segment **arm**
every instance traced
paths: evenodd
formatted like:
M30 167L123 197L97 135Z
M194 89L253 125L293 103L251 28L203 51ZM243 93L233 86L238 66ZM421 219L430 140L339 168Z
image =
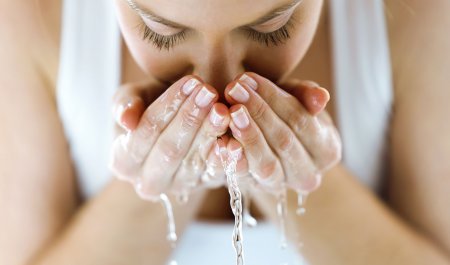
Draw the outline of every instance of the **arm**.
M299 217L294 214L297 206L296 194L289 192L288 199L288 235L295 246L298 237L304 246L298 249L311 264L368 264L410 264L434 264L439 265L449 264L450 260L437 246L432 240L417 232L392 212L368 190L360 184L352 174L341 165L338 165L325 174L321 187L310 195L306 204L306 215ZM271 196L259 193L252 196L257 204L274 222L278 222L276 215L276 200Z
M449 99L450 95L448 71L450 67L450 40L448 36L449 20L445 13L450 7L448 2L442 1L425 2L421 1L386 1L387 7L391 14L390 29L396 88L396 105L391 130L389 192L389 202L394 209L390 209L357 182L353 175L341 165L334 168L326 174L322 186L308 198L306 215L301 217L290 214L290 234L298 233L305 246L300 250L312 264L450 264L450 215L448 209L450 185L447 180L450 175L450 170L447 162L450 155ZM258 193L260 207L274 219L275 201L271 198ZM289 199L290 212L295 211L296 202L292 193ZM408 7L416 11L413 15Z
M70 157L48 80L53 79L41 74L48 71L41 67L48 58L42 58L37 55L46 54L46 46L42 45L43 38L35 16L38 11L27 1L0 1L0 121L0 264L16 265L31 264L147 264L162 264L171 251L166 239L166 219L162 205L145 202L138 198L133 189L127 184L114 180L101 192L89 202L79 206L76 180L71 165ZM181 209L174 204L178 233L195 213L202 195L190 198L192 206Z

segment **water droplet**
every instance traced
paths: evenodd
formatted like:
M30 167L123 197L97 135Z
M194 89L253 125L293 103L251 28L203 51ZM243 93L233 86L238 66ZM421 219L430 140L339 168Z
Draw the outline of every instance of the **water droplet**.
M288 244L287 242L286 229L286 224L287 206L286 195L286 191L285 189L278 195L277 212L278 216L281 230L281 234L280 245L281 249L286 249Z
M184 191L175 198L177 198L177 202L181 205L183 205L187 204L187 203L189 199L189 195L187 191Z
M298 192L298 207L296 211L296 214L299 215L304 215L306 212L306 208L303 206L305 205L308 194L306 193Z

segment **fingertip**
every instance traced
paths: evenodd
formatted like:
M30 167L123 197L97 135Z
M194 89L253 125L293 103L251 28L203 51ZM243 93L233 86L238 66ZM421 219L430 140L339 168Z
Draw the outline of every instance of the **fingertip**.
M230 119L228 109L224 104L220 103L215 103L212 108L210 112L209 118L212 125L219 128L225 129L228 125Z
M226 101L231 105L237 104L238 102L232 98L229 94L229 93L238 82L239 81L231 81L226 87L224 91L224 96Z
M126 104L119 107L118 116L118 124L125 129L129 131L135 130L144 111L144 106L143 102L140 98L136 98Z
M317 113L321 111L325 108L327 104L330 99L330 95L329 93L326 89L321 87L317 87L317 88L311 90L310 93L309 97L309 101L312 106L312 108L316 110Z

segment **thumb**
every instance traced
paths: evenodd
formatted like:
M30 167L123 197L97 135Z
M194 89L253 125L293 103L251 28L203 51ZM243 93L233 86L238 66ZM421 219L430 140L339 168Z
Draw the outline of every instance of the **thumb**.
M115 120L121 127L127 131L131 131L136 129L141 117L145 110L145 91L149 89L149 84L141 82L142 83L131 83L122 85L116 92L113 98L112 111Z
M325 108L327 104L330 99L330 94L325 88L321 87L316 83L312 81L291 79L284 83L279 86L285 90L285 91L297 98L308 111L310 114L315 115L321 112Z

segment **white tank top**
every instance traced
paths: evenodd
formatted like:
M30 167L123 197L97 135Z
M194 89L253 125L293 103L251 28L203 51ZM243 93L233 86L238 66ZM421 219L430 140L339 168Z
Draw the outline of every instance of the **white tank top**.
M87 199L99 192L113 177L108 168L109 149L113 139L113 118L111 114L111 98L120 83L121 69L121 56L120 33L116 20L113 5L110 0L63 0L62 32L60 62L57 90L57 105L69 145L82 196ZM339 128L343 142L343 163L363 183L375 192L379 191L385 166L385 154L393 95L392 91L390 59L384 13L383 0L331 0L329 5L332 43L335 95ZM187 231L174 255L181 265L197 264L233 264L233 253L230 245L231 231L229 225L208 230L209 226L205 224L194 223ZM278 264L288 260L290 265L303 264L291 250L281 254L273 249L278 247L279 237L272 226L263 224L258 229L248 233L248 240L255 242L246 244L246 260L252 264ZM200 259L201 249L208 253L211 258ZM272 253L268 255L259 255L255 253ZM273 245L265 243L275 241Z

